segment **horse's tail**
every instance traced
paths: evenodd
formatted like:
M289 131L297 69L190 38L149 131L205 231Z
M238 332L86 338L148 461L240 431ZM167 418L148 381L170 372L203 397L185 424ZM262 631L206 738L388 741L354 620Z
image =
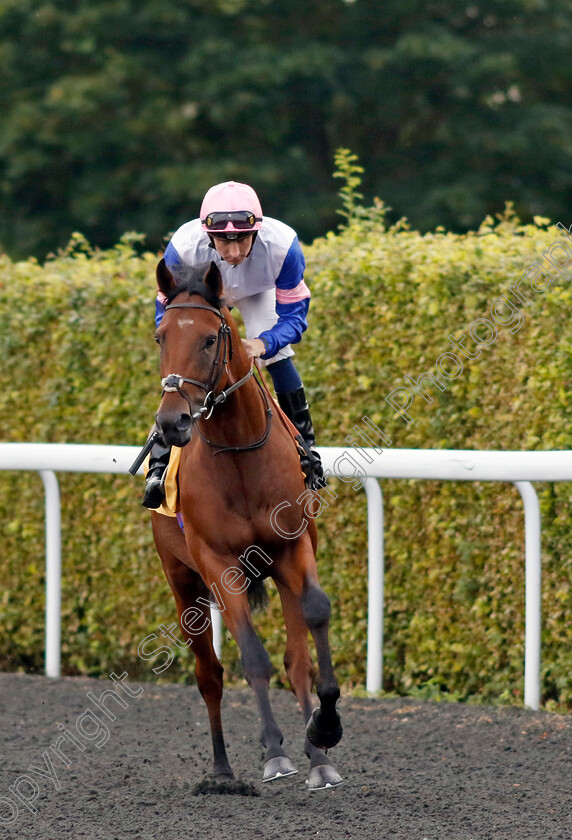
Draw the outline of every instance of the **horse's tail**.
M264 579L260 578L249 578L248 595L249 604L251 611L260 611L266 608L269 602L269 598Z

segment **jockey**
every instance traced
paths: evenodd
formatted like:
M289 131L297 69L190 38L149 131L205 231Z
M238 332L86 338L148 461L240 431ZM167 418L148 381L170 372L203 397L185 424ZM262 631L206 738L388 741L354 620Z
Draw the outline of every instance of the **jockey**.
M315 448L315 435L301 378L292 360L294 353L290 345L299 342L307 326L310 292L304 281L305 260L295 231L282 222L263 215L259 199L253 188L245 184L230 181L211 187L204 197L199 218L183 224L175 233L165 251L164 260L175 277L179 266L215 261L221 273L226 304L238 307L245 325L247 338L242 341L249 358L258 357L271 376L279 405L297 429L305 444L301 458L307 486L313 490L324 486L322 465ZM150 508L160 507L164 497L163 483L171 449L156 441L151 450L143 505ZM159 292L157 296L155 322L158 327L165 310L166 298Z

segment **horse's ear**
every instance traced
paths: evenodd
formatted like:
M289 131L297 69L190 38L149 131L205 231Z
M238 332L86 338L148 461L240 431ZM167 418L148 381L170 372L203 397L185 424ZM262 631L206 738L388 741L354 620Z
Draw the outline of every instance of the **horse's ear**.
M161 292L167 297L169 294L176 285L176 283L163 257L157 265L156 274L158 286Z
M219 268L215 262L212 260L205 275L204 280L205 284L210 291L219 299L222 295L223 290L222 287L222 279Z

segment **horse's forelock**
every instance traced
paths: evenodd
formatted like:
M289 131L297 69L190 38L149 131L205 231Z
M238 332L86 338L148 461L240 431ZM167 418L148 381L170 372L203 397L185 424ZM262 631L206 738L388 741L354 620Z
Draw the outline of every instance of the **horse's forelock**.
M185 292L190 295L197 294L204 298L206 302L218 309L224 305L224 299L220 297L208 286L204 282L205 275L211 263L207 263L199 266L187 266L189 265L178 266L171 271L176 282L176 286L168 293L168 303L170 303L180 294Z

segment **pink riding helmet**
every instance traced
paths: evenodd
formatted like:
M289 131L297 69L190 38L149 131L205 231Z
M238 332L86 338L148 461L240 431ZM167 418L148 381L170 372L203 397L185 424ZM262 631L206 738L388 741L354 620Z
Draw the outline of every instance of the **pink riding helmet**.
M211 187L205 195L201 206L200 215L202 230L212 234L242 234L259 230L262 226L262 208L258 197L253 188L245 184L229 181Z

